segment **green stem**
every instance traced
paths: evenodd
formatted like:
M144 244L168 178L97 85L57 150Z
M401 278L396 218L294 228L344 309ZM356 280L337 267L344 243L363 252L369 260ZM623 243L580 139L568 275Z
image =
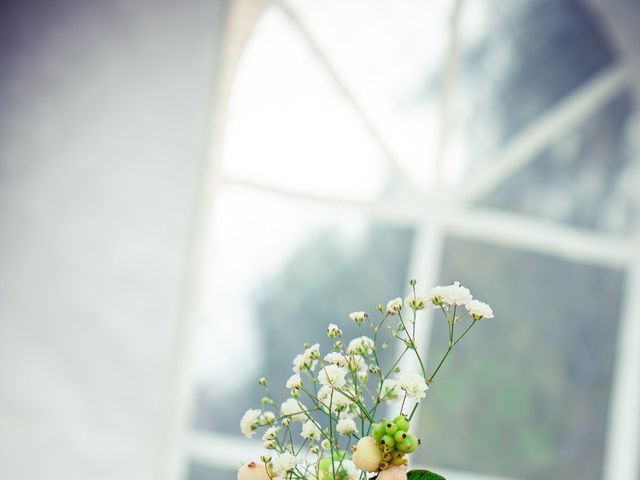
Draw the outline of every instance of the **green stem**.
M442 358L439 363L435 370L431 376L427 381L428 384L431 384L435 376L443 364L453 347L454 346L450 345Z
M456 345L466 334L475 324L478 321L474 319L472 323L469 326L463 333L453 344L454 345Z

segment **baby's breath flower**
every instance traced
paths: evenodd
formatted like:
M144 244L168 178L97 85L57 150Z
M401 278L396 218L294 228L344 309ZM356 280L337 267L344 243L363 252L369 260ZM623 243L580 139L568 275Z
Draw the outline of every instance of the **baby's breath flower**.
M267 429L264 433L262 437L263 442L264 441L270 441L275 440L279 431L281 427L277 426L272 426Z
M316 360L320 358L320 353L319 349L320 349L318 342L305 350L304 356L312 360Z
M368 370L368 366L365 359L362 355L355 354L351 354L348 358L348 367L350 371L357 372L360 374L366 374Z
M324 361L329 364L337 365L343 367L347 367L348 363L348 359L343 354L336 352L331 352L324 356Z
M327 334L329 338L339 337L343 334L342 333L341 329L336 325L332 323L330 323L327 329Z
M317 360L319 357L319 346L320 345L316 344L312 346L307 348L303 354L299 354L294 358L293 363L293 371L298 374L302 371L307 370L312 370L316 367Z
M271 450L275 449L276 445L275 441L269 440L263 442L263 448L267 450Z
M380 396L380 400L385 400L385 401L397 399L398 397L398 392L399 388L396 381L392 379L385 379L382 385Z
M260 377L258 381L260 385L261 385L265 386L267 382L266 383L266 378L264 377Z
M323 450L328 451L331 449L331 444L328 439L324 439L321 443L321 447Z
M366 336L362 336L354 339L349 343L347 350L348 354L355 354L366 355L370 354L373 350L374 346L374 341Z
M264 411L261 416L260 419L261 423L265 425L271 425L275 422L276 418L275 414L273 412L269 411Z
M341 418L338 422L336 426L336 431L343 435L348 436L358 431L355 421L352 418L347 417Z
M290 389L297 389L301 387L302 386L302 382L300 377L298 374L294 374L287 380L286 385L286 387Z
M400 376L398 383L400 387L406 394L410 398L415 398L419 400L425 397L425 391L429 388L423 376L414 372L409 372Z
M406 297L405 301L405 305L409 307L414 310L420 310L424 308L426 303L425 299L413 293L410 294L410 295Z
M494 316L492 309L488 304L481 302L477 300L473 300L466 304L466 308L469 313L475 320L479 320L485 318L493 318Z
M368 316L367 312L361 311L357 311L359 312L353 312L349 314L349 316L358 326L362 324L362 323Z
M386 310L388 314L393 315L397 313L401 310L403 302L401 298L399 297L392 300L391 300L387 303Z
M321 437L321 431L313 421L309 420L302 425L302 429L301 436L306 439L317 440Z
M325 410L331 409L332 412L339 411L349 406L354 402L342 393L327 386L322 386L318 392L318 398Z
M452 284L443 288L443 297L445 302L450 305L465 305L472 300L472 296L469 290L465 287L460 285L457 281Z
M294 469L297 465L299 463L297 458L289 452L279 453L276 457L272 459L271 465L275 473L285 478L286 473Z
M438 286L431 288L427 295L427 307L434 309L440 306L445 304L445 287L441 286Z
M323 385L331 386L335 388L344 386L346 382L345 377L347 372L344 368L337 365L327 365L321 369L318 375L318 381Z
M257 409L250 409L245 412L240 422L240 428L242 433L248 438L252 438L259 423L259 419L261 414L261 410Z
M290 398L281 404L281 408L280 410L281 416L288 416L291 420L296 421L303 421L307 418L304 412L308 409L302 404L298 402L295 398Z

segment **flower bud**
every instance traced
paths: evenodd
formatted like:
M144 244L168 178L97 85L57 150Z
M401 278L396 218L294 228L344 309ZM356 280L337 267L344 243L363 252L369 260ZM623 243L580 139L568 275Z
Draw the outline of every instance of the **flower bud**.
M257 462L252 461L245 465L244 465L239 469L237 478L240 480L270 480L270 477L268 473L264 464Z
M407 475L404 467L391 465L386 469L380 472L376 480L407 480Z
M260 377L258 381L260 385L265 386L267 382L265 377Z
M360 326L364 320L368 317L368 313L361 311L357 312L352 312L349 316L356 324L356 325Z
M369 472L374 472L378 470L381 465L382 459L382 453L374 438L370 437L362 437L358 442L352 457L354 464L361 470Z

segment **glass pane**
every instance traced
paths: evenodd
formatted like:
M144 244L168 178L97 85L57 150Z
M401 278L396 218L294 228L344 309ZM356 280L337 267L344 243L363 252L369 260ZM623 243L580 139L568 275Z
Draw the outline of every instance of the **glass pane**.
M362 199L376 196L380 191L388 174L386 164L378 148L340 92L299 33L277 8L270 8L260 19L241 57L230 102L225 134L223 158L223 170L228 175L268 184L289 190Z
M451 106L453 112L444 170L446 182L452 186L468 179L469 171L478 172L494 161L501 146L562 99L616 61L616 54L608 39L599 17L586 3L572 0L478 0L463 3L460 18L460 52L458 74ZM341 0L315 2L292 0L291 4L382 132L399 159L407 168L416 182L427 185L432 181L433 159L437 152L441 123L440 105L443 97L443 73L446 60L454 2L450 0L425 1L420 0L392 1L351 0L347 9Z
M605 33L599 16L583 2L568 0L521 0L505 2L498 0L482 0L478 2L466 2L461 25L462 44L460 74L457 89L452 144L450 174L458 184L466 179L469 172L480 172L498 158L497 152L517 134L524 130L547 111L616 61L616 54Z
M603 109L560 142L545 151L503 185L480 201L481 205L539 216L549 219L569 223L579 227L621 233L631 232L635 224L633 219L637 219L636 184L628 178L635 154L630 148L630 143L636 141L637 128L632 128L633 111L631 94L625 92L614 99Z
M396 156L417 183L425 185L429 182L433 167L432 161L439 135L439 110L437 81L448 36L449 17L452 4L449 0L375 0L350 0L347 5L343 0L326 0L315 2L304 0L293 0L289 2L335 66L341 76L380 130ZM424 95L425 89L434 94Z
M216 201L216 216L207 290L207 310L201 326L197 403L196 428L239 434L239 419L246 409L256 407L263 393L256 380L264 375L275 385L282 385L291 374L291 361L303 348L303 343L322 339L329 322L340 323L347 339L355 336L356 328L348 318L348 312L367 308L373 312L376 304L403 290L407 280L407 265L412 237L411 230L376 225L348 209L332 209L239 188L225 188ZM277 397L286 393L282 387L272 392Z
M481 321L456 348L439 381L433 385L421 418L421 430L425 442L421 459L431 465L529 479L578 478L588 480L600 479L620 300L624 277L621 271L566 262L555 258L450 238L443 254L442 281L458 280L469 287L477 298L490 302L496 315L495 319ZM434 331L430 349L431 362L436 361L446 347L446 325L440 325Z

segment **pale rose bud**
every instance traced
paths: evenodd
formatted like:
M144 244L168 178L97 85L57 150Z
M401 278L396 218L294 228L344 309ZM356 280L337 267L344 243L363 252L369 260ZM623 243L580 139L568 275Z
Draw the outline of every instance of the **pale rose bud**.
M352 459L355 465L361 470L369 472L374 472L378 470L381 462L382 462L382 453L374 438L367 436L360 439L355 447Z
M265 465L259 462L254 462L252 461L241 467L238 472L237 479L240 480L270 480L270 477L265 467Z
M407 480L406 468L403 466L393 466L393 465L385 470L381 471L378 475L377 480Z

